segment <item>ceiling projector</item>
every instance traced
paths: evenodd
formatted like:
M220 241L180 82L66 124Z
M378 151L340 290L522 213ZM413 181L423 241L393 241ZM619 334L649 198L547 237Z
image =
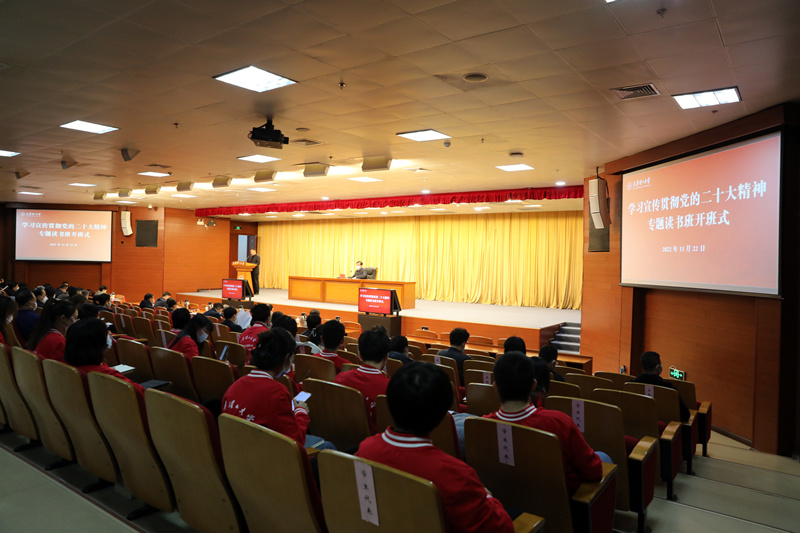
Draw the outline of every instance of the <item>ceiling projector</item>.
M248 136L256 146L269 148L282 149L282 145L290 143L288 137L284 137L281 131L274 128L271 119L268 119L267 123L260 127L254 127Z

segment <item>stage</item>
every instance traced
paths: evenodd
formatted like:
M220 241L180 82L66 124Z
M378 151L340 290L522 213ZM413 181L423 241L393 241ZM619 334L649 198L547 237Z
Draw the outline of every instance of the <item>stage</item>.
M413 335L414 330L424 326L437 333L447 332L456 327L466 327L472 334L492 337L495 341L499 338L516 335L525 339L530 348L537 348L549 340L559 324L566 322L581 323L581 311L544 308L521 307L419 300L415 301L416 309L402 310L399 315L403 318L403 335ZM358 322L357 306L288 299L288 291L279 289L262 289L259 295L253 297L253 303L271 303L275 309L295 317L312 309L318 309L325 320L340 316L342 320ZM220 289L178 294L177 299L199 304L202 308L210 302L222 301Z

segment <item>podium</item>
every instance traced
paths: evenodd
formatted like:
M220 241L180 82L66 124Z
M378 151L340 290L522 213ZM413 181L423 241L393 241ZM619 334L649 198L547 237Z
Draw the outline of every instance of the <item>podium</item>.
M253 296L252 283L252 270L259 265L241 261L233 261L232 266L236 269L237 275L237 279L245 280L247 284L247 292L246 296Z

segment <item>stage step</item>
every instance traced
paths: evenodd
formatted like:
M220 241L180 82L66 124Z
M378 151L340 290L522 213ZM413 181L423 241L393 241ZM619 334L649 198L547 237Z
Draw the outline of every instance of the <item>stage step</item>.
M550 340L550 344L556 347L561 353L580 354L580 349L581 326L580 323L568 322L563 322L560 327L554 338Z
M557 340L553 340L549 343L556 347L559 351L565 353L570 352L579 353L580 349L580 343L564 342Z

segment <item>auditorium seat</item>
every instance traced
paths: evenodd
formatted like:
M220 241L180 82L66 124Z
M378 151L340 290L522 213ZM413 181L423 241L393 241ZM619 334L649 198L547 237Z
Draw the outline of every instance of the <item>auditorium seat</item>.
M494 346L495 344L492 338L483 336L471 335L468 340L468 343L473 344L485 345Z
M418 346L410 344L413 341L409 341L408 352L408 357L415 360L419 360L423 352L423 350Z
M52 453L63 460L50 464L48 469L62 465L64 461L69 462L75 462L74 448L65 427L55 411L48 393L41 362L37 355L15 346L12 350L13 368L17 384L21 393L32 413L43 445Z
M190 364L190 359L180 352L164 348L155 347L150 350L154 376L155 379L171 382L163 390L193 401L198 402L200 399L193 382Z
M551 379L548 391L548 395L561 396L573 398L581 398L582 395L580 387L574 383L562 382Z
M147 317L136 317L133 319L134 323L134 328L136 333L136 337L146 339L148 346L153 347L157 346L159 343L156 339L151 318Z
M624 390L624 385L625 383L634 379L634 376L628 374L624 374L611 372L598 371L594 373L594 376L606 379L612 381L613 386L608 386L603 388L613 388L619 390Z
M428 346L424 343L420 341L409 339L407 339L410 351L412 347L416 347L420 354L424 353L428 350Z
M304 382L307 378L311 378L328 381L333 381L337 373L335 365L332 361L318 356L310 355L297 354L294 359L295 365L295 380L299 383Z
M430 343L429 348L429 349L434 350L445 350L451 347L447 344L439 343Z
M357 345L358 343L358 339L353 337L347 336L345 336L342 341L342 346L346 346L349 343L353 343Z
M247 531L241 511L226 478L223 463L217 426L210 412L199 404L159 390L148 389L145 394L147 413L153 442L171 480L180 516L187 524L199 533L242 533Z
M74 449L78 464L83 468L106 483L94 483L81 489L85 493L102 488L108 483L116 483L119 479L119 471L111 449L95 419L80 370L57 360L43 360L42 364L49 396L56 412L66 428Z
M431 433L430 437L434 445L441 450L458 459L462 459L462 455L459 446L455 423L452 415L448 412L443 419ZM386 428L394 425L389 408L388 401L386 395L379 395L376 399L376 419L378 432L383 432Z
M125 375L131 380L139 383L155 379L150 356L150 351L149 347L142 343L128 339L121 338L117 339L118 356L121 363L135 368Z
M145 507L132 511L127 518L132 520L155 510L170 512L174 509L175 504L171 486L166 471L151 442L143 402L132 384L116 377L96 372L87 375L94 412L97 422L109 444L116 459L124 486L132 495L144 503Z
M364 330L359 322L347 321L342 321L341 323L345 326L346 330L351 331L361 332Z
M319 492L314 480L306 451L293 440L279 433L229 414L222 414L219 419L219 427L222 451L227 477L244 514L250 532L292 533L301 532L323 533L327 531Z
M115 315L111 311L105 310L101 310L98 315L100 319L107 323L111 323L111 324L116 326Z
M153 323L155 329L161 329L169 331L172 329L171 323L169 318L164 318L163 315L157 315L154 320L154 325Z
M568 374L586 374L586 371L575 367L557 364L555 370L562 375L565 376Z
M441 356L437 354L423 354L420 360L424 362L447 366L451 367L453 369L455 376L455 384L458 389L463 388L463 384L461 384L460 379L458 366L456 360L450 357L445 356Z
M357 353L344 350L337 350L337 354L341 357L347 360L353 364L360 365L360 361Z
M612 381L603 378L582 374L571 373L564 376L566 382L576 384L581 390L581 396L585 399L592 399L592 391L597 388L601 388L608 389L615 388Z
M678 391L681 398L698 421L698 441L702 444L703 456L707 456L707 446L711 435L712 419L712 403L708 401L699 402L696 400L695 383L667 378L666 381L674 386Z
M595 389L592 400L614 405L622 410L625 435L638 440L648 436L659 440L659 458L661 479L667 484L667 500L675 500L673 482L679 470L682 452L681 437L681 428L679 422L670 422L662 431L659 427L656 404L653 398L631 392L608 389Z
M235 366L241 375L247 360L248 355L246 348L239 343L220 340L217 344L217 350L218 358L222 360L226 360Z
M194 381L194 385L201 402L204 404L215 400L221 402L224 395L227 390L238 378L238 373L235 367L228 362L225 362L203 357L193 357L191 361L192 376Z
M17 384L11 362L11 357L4 345L0 342L0 397L6 413L6 421L9 427L18 434L28 438L34 445L39 439L39 433L32 413Z
M656 475L658 468L658 440L646 436L637 440L632 438L630 453L626 448L626 443L622 411L614 405L587 400L552 396L546 398L546 408L560 411L571 417L578 423L574 413L578 410L582 417L584 427L582 431L586 441L594 450L607 453L618 467L616 509L636 512L638 519L637 533L646 533L646 509L653 499Z
M251 365L245 365L242 370L240 374L240 378L248 374L252 371L257 369L255 366Z
M481 383L470 383L466 388L466 409L468 413L478 416L482 416L496 411L500 409L501 402L496 389L493 385L489 385Z
M494 361L485 361L477 359L471 359L463 362L463 367L465 372L468 370L480 370L489 372L493 372L494 366Z
M468 418L465 423L466 462L474 468L487 489L506 506L545 517L547 533L600 532L611 533L613 524L617 466L603 462L603 476L601 481L593 483L583 483L571 498L567 488L560 444L557 437L550 433L519 425L483 418ZM508 433L503 437L511 440L513 453L503 452L499 445L501 428ZM500 460L505 454L509 457L504 463Z
M413 335L417 337L433 339L439 339L439 335L433 331L427 330L418 329L414 331Z
M484 360L494 362L495 358L491 356L491 352L486 351L472 348L465 348L464 353L474 359L479 360Z
M357 446L362 440L370 436L370 432L365 404L362 394L356 389L331 382L310 378L303 381L303 391L311 394L307 401L310 413L310 424L308 433L322 438L333 443L338 449L343 450Z
M358 354L358 343L355 343L349 342L345 344L344 345L344 349L347 351Z
M289 392L291 397L294 398L298 393L288 375L284 375L276 379L279 383L283 384ZM256 368L254 367L249 367L249 366L245 368Z
M156 342L155 346L162 347L166 348L174 339L177 335L168 329L158 329L153 333L155 334ZM164 326L161 322L156 324L160 326Z
M157 320L159 316L163 316L168 317L170 316L170 313L168 309L164 307L155 307L155 315Z
M494 379L493 372L485 370L471 369L465 369L464 373L465 375L465 387L471 383L490 384L490 385L494 383Z
M384 370L390 377L398 370L403 367L403 362L399 360L391 358L387 358L386 366Z
M211 335L211 340L216 344L218 341L223 340L230 342L230 328L226 325L218 323L214 323L212 328Z
M134 323L134 319L131 315L126 313L122 313L117 315L117 331L122 334L127 335L133 338L139 338L136 332ZM135 317L135 312L133 312L133 313Z

